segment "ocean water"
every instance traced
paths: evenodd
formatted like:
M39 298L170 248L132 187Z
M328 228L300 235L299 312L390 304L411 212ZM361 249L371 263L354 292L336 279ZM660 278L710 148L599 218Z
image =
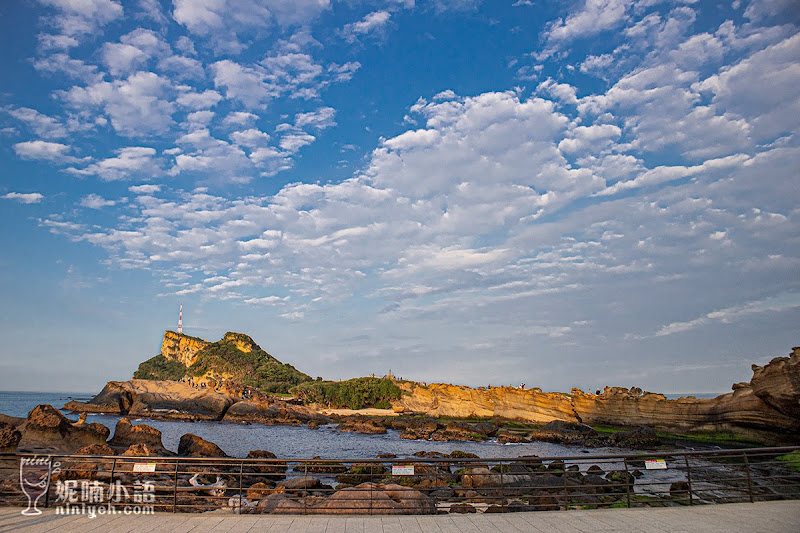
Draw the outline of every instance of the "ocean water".
M373 458L379 454L392 453L399 456L408 456L418 451L436 451L444 453L460 450L473 453L485 458L511 458L533 454L540 456L572 456L586 454L617 454L631 452L623 448L588 448L540 442L536 443L502 444L495 442L445 442L419 441L400 439L398 432L392 430L380 435L338 432L334 426L323 426L315 431L305 427L250 425L222 422L185 422L133 419L133 424L145 423L162 431L162 440L166 448L176 451L181 435L192 433L217 444L229 455L235 457L245 457L250 450L268 450L283 458L310 458L317 456L324 458L351 459ZM0 392L0 413L15 416L25 416L36 405L45 403L60 408L71 399L84 400L91 398L90 394L19 392ZM99 422L113 430L120 416L89 414L86 422ZM73 420L77 417L66 412L64 414Z

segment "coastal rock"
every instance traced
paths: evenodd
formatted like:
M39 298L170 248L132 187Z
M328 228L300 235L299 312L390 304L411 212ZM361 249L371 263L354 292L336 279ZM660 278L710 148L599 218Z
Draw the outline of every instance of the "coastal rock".
M0 452L15 452L22 436L20 432L13 426L4 422L0 421Z
M646 449L655 447L659 444L659 440L656 431L652 428L646 426L642 426L634 430L615 433L608 436L606 440L609 445L620 447L639 449Z
M380 515L393 514L435 514L435 503L420 491L399 485L389 484L364 483L355 487L339 490L320 504L315 506L313 512L323 514L376 514Z
M292 405L285 402L268 399L252 399L238 402L231 406L225 414L224 420L232 422L244 422L259 423L267 425L291 425L298 426L307 424L313 421L319 424L328 424L330 419L303 406Z
M113 438L107 443L111 446L119 448L128 448L135 444L144 444L153 449L160 450L160 456L168 452L163 445L161 432L157 429L145 424L138 424L135 427L127 417L123 417L118 422L115 429Z
M776 358L763 367L755 366L752 381L735 385L733 392L709 399L691 397L668 400L664 395L651 393L638 388L605 387L601 394L584 393L579 389L573 389L570 394L543 392L539 389L526 389L510 387L471 388L444 384L424 384L409 382L397 382L405 394L394 404L408 412L451 417L493 417L545 424L555 420L598 426L629 428L649 426L657 430L683 434L698 432L732 434L766 444L795 444L800 442L800 348L794 348L790 357ZM552 431L541 432L543 428L530 435L535 439L577 443L595 438L578 432ZM421 431L410 424L402 436L406 438L428 438L433 431Z
M105 444L110 432L108 428L98 423L80 424L74 424L59 411L51 405L40 405L33 408L29 413L26 421L18 428L22 436L18 445L19 451L30 451L39 452L46 451L71 453L84 446L95 444Z
M73 411L128 415L132 416L172 420L220 420L237 400L235 395L224 390L202 389L195 388L187 383L174 381L161 381L135 379L124 382L118 381L108 382L101 392L88 402L70 401L63 408Z
M277 481L286 478L287 465L285 461L277 460L277 456L272 452L265 450L252 450L248 452L247 459L253 459L270 460L266 464L262 461L257 464L245 464L243 472L250 474L258 474L258 480Z
M418 440L416 439L427 440L439 427L438 422L432 418L409 422L404 431L399 437L403 439Z
M369 434L382 434L387 433L387 428L377 421L365 418L355 418L341 422L338 426L339 431L346 432L351 432Z
M793 347L790 357L778 357L773 359L766 365L762 367L753 364L753 376L751 384L754 394L762 400L769 406L784 415L800 421L800 347Z
M106 444L93 444L91 445L85 446L79 449L74 453L77 455L97 455L108 456L115 455L114 451L111 447Z
M154 457L164 455L162 448L155 448L145 443L135 443L128 447L128 448L120 454L126 456L149 457Z
M228 457L228 455L217 445L194 434L189 433L182 436L179 441L178 452L178 456L197 457Z

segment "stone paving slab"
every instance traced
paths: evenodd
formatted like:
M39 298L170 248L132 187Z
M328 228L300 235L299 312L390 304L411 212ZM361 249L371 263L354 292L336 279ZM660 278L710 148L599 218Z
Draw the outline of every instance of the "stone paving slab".
M56 515L54 509L46 509L40 516L30 517L20 515L21 508L0 508L0 532L39 533L85 532L110 533L150 532L169 533L231 532L242 533L472 533L596 533L600 532L707 533L800 533L800 501L783 501L666 508L650 508L459 515L415 516L291 516L158 513L144 516L106 515L94 518L78 515Z

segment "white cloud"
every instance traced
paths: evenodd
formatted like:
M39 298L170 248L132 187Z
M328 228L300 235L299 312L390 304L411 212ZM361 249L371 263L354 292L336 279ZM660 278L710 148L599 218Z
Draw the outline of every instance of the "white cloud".
M68 105L81 111L89 111L99 107L108 115L114 128L118 134L128 137L139 137L166 133L173 124L172 115L174 107L170 99L173 89L170 81L152 72L139 71L124 80L116 80L112 82L103 81L83 87L73 87L67 91L60 93Z
M60 143L51 142L39 140L27 141L14 144L13 147L16 154L23 159L34 160L47 160L56 163L67 163L81 161L77 158L67 154L72 150L71 146Z
M255 148L267 145L271 137L266 133L256 129L250 129L246 130L232 132L230 136L231 140L238 145Z
M119 3L113 0L38 0L43 4L57 9L59 13L47 21L59 28L64 35L75 37L96 32L100 28L123 15L123 8Z
M106 199L96 194L92 193L82 198L80 205L92 209L100 209L104 207L108 207L116 205L116 202L111 200Z
M627 12L632 3L632 0L586 0L582 8L578 11L572 13L564 19L558 19L549 24L546 34L547 41L551 43L568 42L578 37L587 37L619 26L627 19Z
M2 198L13 200L25 204L30 204L37 203L41 202L44 197L41 193L25 193L11 192L2 196Z
M252 113L246 112L232 112L227 115L223 121L224 124L229 127L242 126L248 126L252 124L257 120L258 120L258 116Z
M59 138L64 137L68 134L66 128L54 118L39 112L34 109L23 107L7 109L7 112L13 117L27 124L36 135L43 138Z
M214 75L214 81L216 88L225 88L225 96L229 99L236 99L249 108L257 108L262 107L271 99L279 94L277 88L265 82L265 73L261 69L242 66L228 59L211 64L211 70Z
M98 161L82 169L70 168L69 172L79 175L95 175L105 181L113 181L129 179L133 175L140 175L157 176L163 173L154 157L156 153L155 149L148 147L126 147L116 150L117 156Z
M70 78L78 79L87 82L96 82L103 78L95 65L88 64L81 60L71 58L67 55L63 53L55 53L35 60L33 64L36 70L50 74L60 74Z
M173 18L180 24L186 26L189 31L199 36L209 38L217 48L237 53L247 46L240 41L250 37L262 35L274 26L304 25L311 22L330 7L330 0L173 0L174 5Z
M334 118L336 114L336 110L330 107L321 107L315 111L304 113L299 113L295 115L295 126L301 128L309 126L319 130L325 129L336 125Z
M179 95L176 100L178 104L191 109L206 109L214 106L222 100L222 96L217 91L211 90L206 90L201 93L199 92L186 92Z
M151 194L161 191L161 185L151 184L144 184L136 186L131 186L127 189L131 192L135 194Z
M371 34L379 34L384 30L392 15L387 11L376 11L366 15L362 20L352 23L347 24L342 28L341 33L344 39L348 42L352 43L357 41L359 37Z

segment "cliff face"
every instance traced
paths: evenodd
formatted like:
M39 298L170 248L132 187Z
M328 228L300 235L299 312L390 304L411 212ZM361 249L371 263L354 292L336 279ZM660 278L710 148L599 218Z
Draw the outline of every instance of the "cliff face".
M195 363L197 354L206 347L210 343L201 339L185 335L170 331L164 333L161 350L161 354L165 359L179 362L188 367Z
M607 387L602 394L596 395L573 389L571 394L545 393L538 389L526 390L508 387L471 389L467 387L439 384L425 386L414 383L400 384L406 393L395 405L407 411L423 413L434 416L471 417L496 417L542 423L559 420L623 427L650 426L663 431L683 433L694 432L727 432L762 442L775 444L800 442L800 348L795 348L790 358L777 358L763 367L755 366L752 382L734 385L734 391L711 399L686 398L667 400L663 395L644 392L636 388Z

